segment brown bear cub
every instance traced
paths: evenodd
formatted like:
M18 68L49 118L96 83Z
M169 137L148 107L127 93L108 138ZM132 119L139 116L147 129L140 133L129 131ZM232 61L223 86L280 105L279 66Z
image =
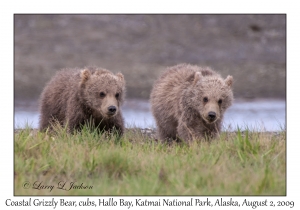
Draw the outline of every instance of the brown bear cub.
M53 129L53 125L58 122L62 127L67 126L68 131L81 130L82 126L87 124L102 131L110 131L115 130L121 135L124 130L124 122L120 108L121 105L124 99L125 89L125 81L123 75L120 73L114 74L107 70L94 67L90 67L83 70L77 69L66 69L58 72L45 88L42 93L40 101L40 130L44 131L48 128Z
M224 113L228 107L232 104L233 98L232 86L233 80L232 76L228 76L225 80L218 74L209 68L202 68L194 65L184 64L180 64L176 66L168 68L155 83L151 93L150 98L152 112L156 121L159 138L164 141L177 140L181 139L189 142L190 140L215 137L221 131L221 124Z

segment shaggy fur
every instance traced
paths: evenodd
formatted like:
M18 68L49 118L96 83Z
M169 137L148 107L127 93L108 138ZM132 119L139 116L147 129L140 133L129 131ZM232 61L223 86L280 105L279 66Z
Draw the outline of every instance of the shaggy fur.
M40 130L44 131L48 128L52 128L53 124L58 122L62 126L67 126L68 131L80 130L84 124L89 123L90 126L95 127L101 130L110 131L113 129L117 130L119 134L122 134L124 130L124 122L120 108L121 105L124 99L125 89L125 83L123 75L120 73L114 74L107 70L94 67L90 67L83 70L77 69L66 69L59 72L53 78L47 85L42 93L40 101Z
M202 68L197 66L185 64L181 64L176 66L168 68L155 83L150 96L151 107L157 126L159 138L162 140L183 139L187 141L209 137L214 137L220 132L222 119L225 111L232 103L233 99L232 86L233 80L232 76L228 76L224 81L218 74L209 68Z

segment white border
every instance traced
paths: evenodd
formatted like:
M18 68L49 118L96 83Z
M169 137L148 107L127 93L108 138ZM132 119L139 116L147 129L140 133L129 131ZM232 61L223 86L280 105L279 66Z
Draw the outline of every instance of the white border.
M1 82L1 114L2 118L0 127L2 132L1 141L1 164L2 168L1 173L1 196L0 203L1 209L6 209L5 199L23 200L27 197L13 197L13 91L13 13L20 13L115 13L165 13L215 13L265 13L287 13L287 106L287 170L287 197L270 197L275 201L283 200L285 201L292 200L296 202L296 206L300 205L296 196L299 189L299 136L298 129L299 131L299 89L298 85L299 59L299 13L296 9L297 5L292 3L279 1L247 1L243 2L239 1L169 1L110 1L84 1L82 2L70 1L9 1L3 0L1 8L1 31L0 35L2 79ZM263 197L254 197L253 200L258 200L263 199ZM84 200L85 197L76 197L77 200ZM235 199L242 200L244 197L235 197ZM124 197L124 199L136 199L132 197ZM63 197L65 199L75 199L76 198ZM93 197L94 201L99 198ZM160 197L154 197L156 200Z

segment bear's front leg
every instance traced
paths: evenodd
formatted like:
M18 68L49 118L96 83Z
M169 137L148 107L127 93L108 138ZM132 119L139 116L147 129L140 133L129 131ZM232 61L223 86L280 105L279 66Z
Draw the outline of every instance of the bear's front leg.
M117 114L113 119L112 118L110 122L110 126L109 130L112 131L116 131L119 136L122 136L124 132L124 120L121 113Z
M70 133L74 133L75 130L79 131L84 122L83 114L79 111L75 113L71 111L68 111L66 115L65 125L67 125L67 131Z
M192 141L196 139L200 139L202 137L201 133L199 129L199 123L197 119L197 117L189 115L183 113L179 120L177 129L178 137L179 138L184 140L187 142Z
M192 139L193 134L192 133L191 129L187 127L186 123L184 122L180 122L177 128L178 138L187 142L191 141Z

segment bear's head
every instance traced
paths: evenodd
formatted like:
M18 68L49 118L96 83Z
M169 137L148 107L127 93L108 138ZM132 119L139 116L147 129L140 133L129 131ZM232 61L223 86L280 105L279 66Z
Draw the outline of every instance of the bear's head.
M81 97L84 101L84 104L94 111L93 112L100 115L104 118L110 118L116 116L120 110L120 107L124 99L125 91L125 82L123 74L119 73L115 74L107 70L97 69L99 70L92 70L86 69L81 72L80 76L81 78L80 86L81 92Z
M218 75L212 75L204 76L199 72L195 72L193 80L189 89L188 89L190 97L191 97L190 102L194 110L197 110L201 117L206 123L210 124L222 119L225 111L232 104L233 98L232 86L233 82L233 77L229 76L224 80Z

